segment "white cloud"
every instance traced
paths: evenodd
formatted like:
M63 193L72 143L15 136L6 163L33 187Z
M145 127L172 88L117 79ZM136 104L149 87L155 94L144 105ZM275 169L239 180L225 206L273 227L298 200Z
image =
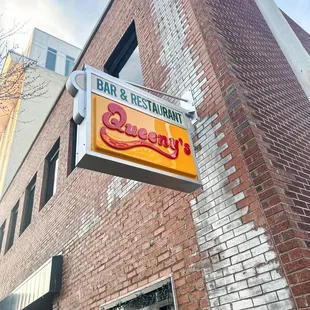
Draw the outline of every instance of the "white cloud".
M8 29L13 26L15 22L22 24L26 23L20 34L14 35L14 40L21 47L17 50L21 52L25 49L30 38L31 33L34 27L36 27L46 32L81 48L84 44L108 1L109 0L97 0L87 1L75 0L64 1L50 0L2 0L0 12L4 13L0 20L0 29L4 28ZM13 39L11 38L8 43L12 46Z

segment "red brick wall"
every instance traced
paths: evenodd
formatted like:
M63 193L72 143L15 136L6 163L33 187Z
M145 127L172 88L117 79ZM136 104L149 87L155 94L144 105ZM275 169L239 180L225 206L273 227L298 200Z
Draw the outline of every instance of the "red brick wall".
M228 81L233 80L236 87L236 92L231 99L226 101L238 137L242 152L256 190L257 194L287 277L299 308L307 308L310 303L310 258L310 238L310 214L309 210L310 196L309 186L310 164L309 126L310 118L310 104L257 7L254 1L216 1L206 1L208 10L213 18L215 31L220 45L220 51L225 59L229 73L222 76ZM305 48L309 50L310 36L291 20L287 18ZM257 218L257 214L252 215Z

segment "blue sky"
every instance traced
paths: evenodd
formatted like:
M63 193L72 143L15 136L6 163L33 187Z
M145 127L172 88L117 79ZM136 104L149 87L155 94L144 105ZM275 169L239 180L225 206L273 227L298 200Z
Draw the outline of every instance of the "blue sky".
M99 17L109 0L39 0L1 0L1 6L0 13L3 12L4 14L0 19L0 28L10 26L14 21L22 23L27 23L23 29L23 33L15 36L14 40L18 43L20 47L18 51L22 52L25 48L29 39L32 29L36 27L79 47L83 47ZM301 26L310 33L310 0L275 0L278 6L292 18Z
M310 33L310 0L275 0L275 1L279 8L283 11L288 15L304 29L309 33Z

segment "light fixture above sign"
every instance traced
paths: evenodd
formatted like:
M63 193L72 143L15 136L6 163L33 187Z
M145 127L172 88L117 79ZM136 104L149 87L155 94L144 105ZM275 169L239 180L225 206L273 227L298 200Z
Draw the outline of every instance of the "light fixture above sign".
M66 85L69 92L74 98L73 120L78 124L76 164L79 167L135 180L182 191L190 192L201 186L199 174L192 142L189 132L190 122L186 117L186 111L123 81L91 67L86 64L85 71L75 71L71 73Z

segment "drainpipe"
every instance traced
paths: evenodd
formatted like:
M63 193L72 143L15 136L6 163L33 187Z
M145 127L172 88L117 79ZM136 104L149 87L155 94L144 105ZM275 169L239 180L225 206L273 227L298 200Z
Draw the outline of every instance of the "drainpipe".
M293 71L295 75L310 102L310 57L309 55L283 15L273 0L255 0L258 7L265 20L282 51Z

